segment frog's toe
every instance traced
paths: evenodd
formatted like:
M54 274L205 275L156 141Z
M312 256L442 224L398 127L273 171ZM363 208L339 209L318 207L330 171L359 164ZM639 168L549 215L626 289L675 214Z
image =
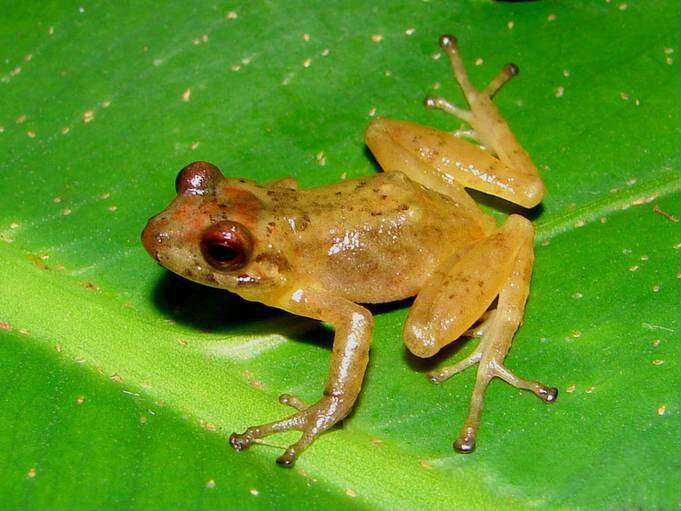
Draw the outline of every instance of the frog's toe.
M517 376L509 370L506 366L501 363L498 363L494 375L499 377L508 383L518 388L531 391L538 397L547 403L552 403L557 399L558 393L558 389L555 387L550 387L537 381L523 379Z
M308 408L308 405L304 403L304 401L296 396L284 393L279 396L279 402L285 405L290 406L300 411L302 411Z
M446 366L436 370L427 373L428 378L432 383L437 384L441 383L448 379L454 375L479 362L482 357L482 352L480 349L476 349L472 354L455 364Z
M424 99L424 106L429 109L439 109L457 117L465 122L470 123L473 118L473 115L471 111L457 106L451 103L445 98L438 96L426 96Z
M280 456L276 459L276 463L280 466L287 468L293 467L299 455L302 450L296 448L296 444L287 448L285 452Z
M428 373L427 372L426 376L429 381L434 384L439 384L443 382L446 378L443 377L442 371L432 371Z
M229 440L230 445L237 451L241 451L247 449L253 441L253 437L244 432L243 434L233 433L231 434Z
M448 34L444 34L439 37L438 44L444 49L452 48L456 48L457 44L457 39L454 35Z
M476 444L475 440L476 436L476 432L475 428L469 427L464 427L464 428L459 436L453 444L453 448L458 452L464 454L472 453L475 449Z
M257 440L279 432L290 430L303 430L305 423L305 417L302 416L302 411L291 416L281 420L257 426L248 427L243 433L232 433L229 440L230 445L235 449L239 451L247 449L253 443Z
M302 435L297 442L289 446L283 454L277 458L276 462L281 466L286 467L292 467L298 457L317 437L322 431L315 424L311 424L308 428L304 430Z
M553 403L557 399L558 393L558 389L555 387L548 387L541 385L541 387L537 394L543 400L548 403Z
M291 453L288 449L284 454L280 456L276 459L276 463L280 466L287 468L292 468L295 463L297 456L295 453Z

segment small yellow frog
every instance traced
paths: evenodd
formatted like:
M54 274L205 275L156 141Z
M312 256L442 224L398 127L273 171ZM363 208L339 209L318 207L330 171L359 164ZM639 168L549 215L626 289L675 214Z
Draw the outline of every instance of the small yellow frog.
M498 377L516 387L529 390L548 403L556 399L557 389L516 377L503 362L522 317L529 290L533 260L533 225L521 215L511 215L501 228L479 208L463 187L473 188L531 209L540 202L545 190L538 172L491 100L495 93L519 70L511 63L481 92L473 87L468 78L454 37L446 35L439 38L471 110L464 110L440 98L426 98L426 106L446 111L469 123L473 131L466 132L490 150L485 150L454 135L409 122L376 118L368 127L364 139L385 172L331 186L303 190L289 177L265 184L223 176L217 167L207 162L195 162L182 169L176 180L177 197L163 212L150 219L141 236L145 249L165 268L196 282L230 291L247 299L329 323L336 329L328 380L320 401L308 406L296 397L284 393L279 400L298 411L282 420L250 428L229 438L234 449L244 450L256 439L291 429L303 433L276 461L287 467L321 434L348 415L359 394L368 361L373 323L372 314L359 303L383 303L416 296L404 327L404 342L413 355L429 357L464 334L481 337L478 348L464 360L429 374L431 382L438 383L478 362L478 369L468 417L453 447L462 453L472 452L483 406L483 394L491 378Z

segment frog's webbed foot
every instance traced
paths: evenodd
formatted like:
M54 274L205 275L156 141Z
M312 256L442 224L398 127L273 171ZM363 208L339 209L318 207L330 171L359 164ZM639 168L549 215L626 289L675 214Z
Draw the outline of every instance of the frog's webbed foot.
M348 411L345 401L341 398L332 396L325 396L315 404L310 406L305 405L299 398L284 393L279 399L281 403L291 406L300 411L281 420L257 426L248 427L243 433L232 433L229 440L232 447L239 451L247 449L253 443L257 443L257 440L273 434L291 430L296 430L302 432L300 439L286 449L284 453L276 460L279 465L287 467L293 466L298 456L322 433L344 418Z

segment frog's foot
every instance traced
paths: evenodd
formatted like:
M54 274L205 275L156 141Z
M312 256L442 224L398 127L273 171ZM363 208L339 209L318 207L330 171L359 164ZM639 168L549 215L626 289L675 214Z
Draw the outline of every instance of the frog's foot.
M296 430L302 432L300 439L286 449L284 453L276 460L279 465L287 467L292 467L298 456L324 431L331 427L346 416L349 410L344 399L333 396L325 396L319 401L313 405L307 406L298 398L284 393L279 399L281 403L294 407L298 412L282 420L248 428L241 434L233 433L229 440L233 448L240 451L246 449L257 440L273 434L291 430Z
M483 387L483 391L489 381L494 377L498 377L517 388L531 391L540 398L547 402L552 402L556 399L558 390L553 387L549 387L539 382L526 380L516 376L507 368L503 364L500 356L492 359L488 367L480 368L478 372L477 382L480 383L481 380L487 380ZM455 364L449 365L428 373L427 374L428 379L433 383L438 384L443 382L473 365L480 362L490 348L483 347L484 341L472 354Z
M459 362L428 373L428 377L432 383L440 384L454 375L475 364L479 364L475 387L473 392L470 406L469 415L459 436L454 443L454 449L461 453L468 453L473 451L475 447L475 439L483 407L483 399L484 393L489 383L494 377L498 377L517 388L530 391L547 403L552 403L557 399L558 390L554 387L549 387L539 382L523 379L512 373L503 363L505 352L500 349L506 341L494 336L495 315L493 311L487 319L476 329L476 333L480 333L484 337L474 352ZM486 334L492 329L491 335Z
M451 35L442 35L439 40L439 44L449 57L455 77L462 89L469 103L478 95L482 94L491 98L512 78L518 74L519 70L518 66L512 63L506 64L495 78L481 91L475 88L470 81L464 64L461 58L456 38Z
M503 364L502 357L494 356L490 358L481 350L476 352L458 364L445 368L433 377L430 380L440 382L461 371L476 362L480 364L478 370L476 381L471 400L469 414L453 446L458 453L471 453L475 448L475 441L483 406L483 399L484 393L489 383L494 377L498 377L517 388L531 391L538 397L549 404L557 399L558 390L554 387L549 387L539 382L526 380L515 375ZM488 346L487 351L494 351L494 346Z
M459 53L457 42L455 37L451 35L444 35L440 37L439 43L441 47L447 54L450 60L455 77L462 89L468 103L472 105L475 101L475 98L481 95L491 98L500 90L505 83L518 74L519 70L517 65L510 63L505 65L497 76L481 91L475 88L469 80L465 67ZM437 96L429 96L425 98L425 106L429 108L438 109L442 110L466 122L470 123L474 116L473 111L456 106L444 98Z

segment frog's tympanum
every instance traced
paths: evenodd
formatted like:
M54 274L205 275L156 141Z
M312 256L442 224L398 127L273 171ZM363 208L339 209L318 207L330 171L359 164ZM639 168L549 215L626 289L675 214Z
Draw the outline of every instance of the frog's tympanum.
M478 206L464 188L476 189L530 209L541 201L545 189L538 172L492 101L494 95L519 69L510 63L481 91L469 82L454 36L443 36L440 40L470 108L464 110L439 97L426 98L426 105L452 114L471 125L464 135L478 144L464 140L461 133L447 133L409 122L379 118L369 124L364 139L384 172L328 186L302 190L288 177L262 185L250 180L223 176L217 166L198 161L182 169L176 180L177 196L165 210L148 221L141 240L151 256L166 268L193 281L233 292L241 297L331 324L335 332L328 379L321 398L311 406L294 396L283 394L279 400L297 410L286 418L231 434L230 445L239 450L248 448L256 440L287 429L301 431L301 437L276 460L288 467L318 436L348 415L358 397L368 361L373 325L372 313L361 304L377 304L416 296L403 328L405 346L417 357L430 357L464 334L481 338L475 352L457 363L428 374L432 382L439 383L470 366L479 364L469 414L453 447L464 454L473 451L483 405L483 395L490 380L497 377L520 389L527 389L546 402L554 402L558 390L514 375L503 362L522 319L533 267L533 225L523 217L513 213L500 228Z

